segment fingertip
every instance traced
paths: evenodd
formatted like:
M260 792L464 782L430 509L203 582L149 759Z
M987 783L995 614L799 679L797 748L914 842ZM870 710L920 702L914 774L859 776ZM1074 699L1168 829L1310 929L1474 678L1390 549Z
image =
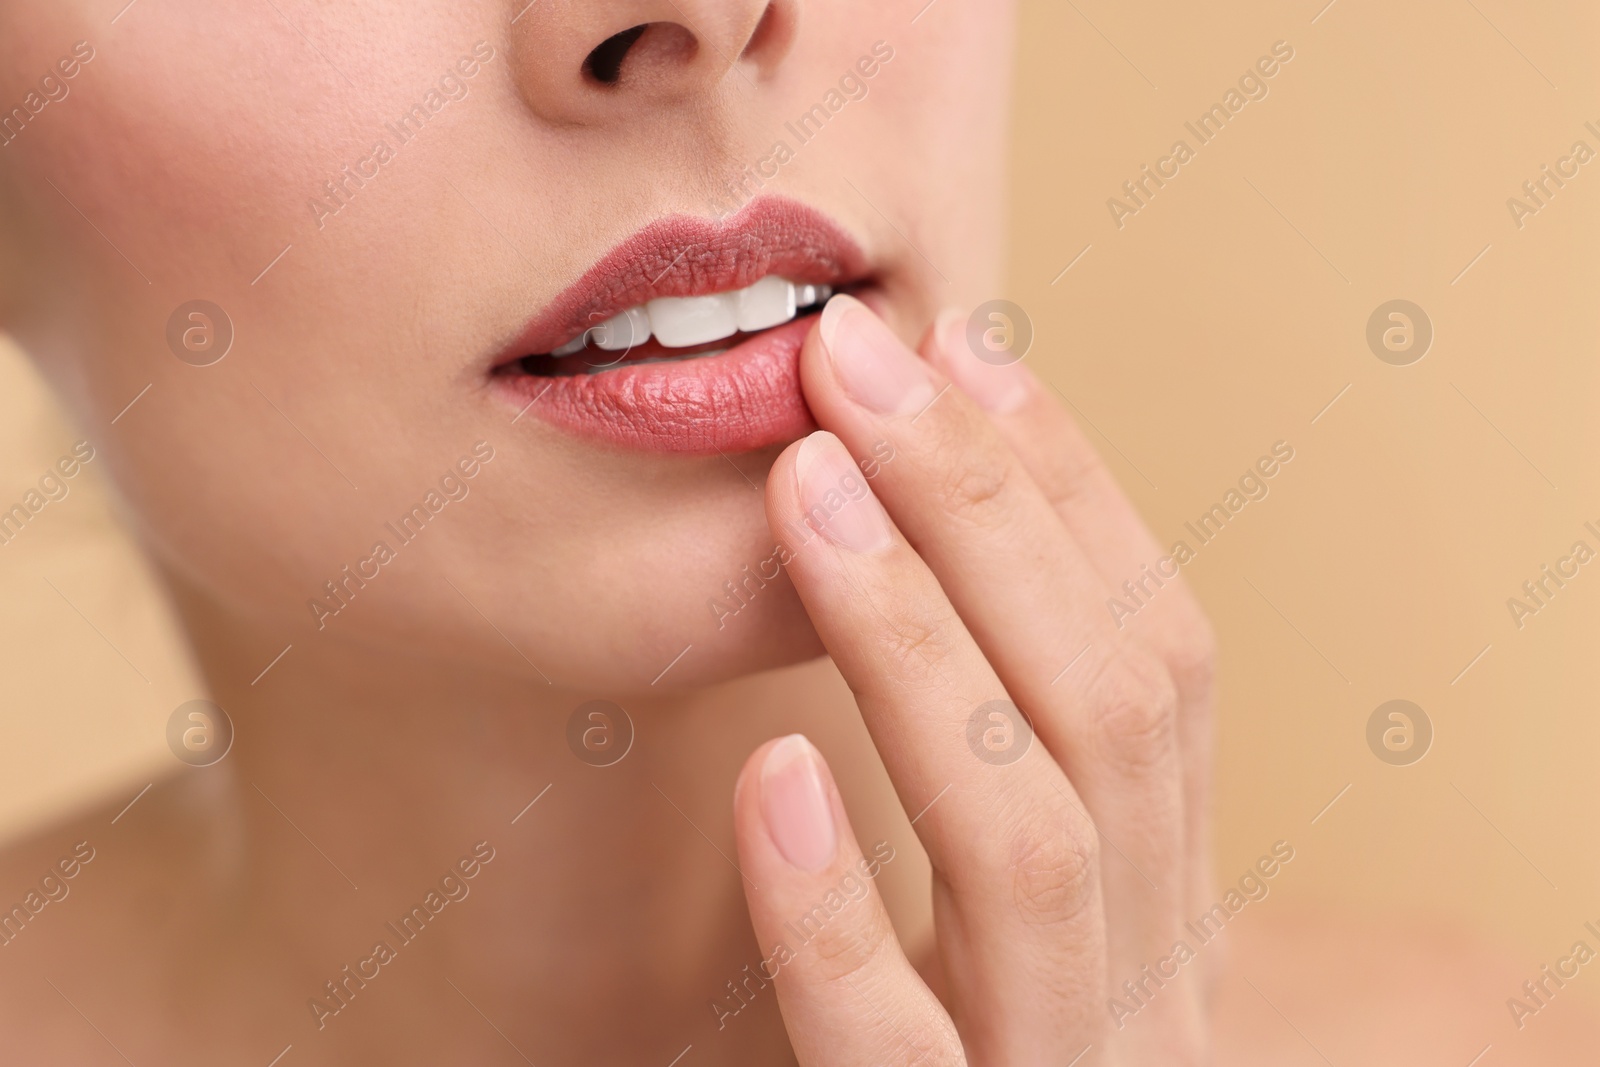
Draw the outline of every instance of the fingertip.
M798 500L798 464L801 451L807 441L821 430L813 432L787 445L773 462L765 483L765 501L769 527L773 534L781 539L787 526L801 510Z
M938 313L924 340L921 353L948 375L952 355L963 344L967 315L959 307L947 306Z
M846 314L857 309L871 311L859 300L845 292L833 295L826 304L820 316L817 329L821 342L830 349L834 346L836 331L839 323Z
M894 543L893 527L888 515L864 478L857 463L841 440L829 432L819 430L808 437L797 451L795 463L795 492L798 509L810 527L833 545L858 553L879 553Z
M862 467L838 436L820 429L786 448L774 463L767 481L766 512L769 529L788 553L785 566L818 537L828 544L856 553L878 554L895 543L894 525L869 485Z
M801 354L801 383L808 402L822 425L837 426L848 439L886 417L893 419L916 414L934 398L941 385L925 360L919 359L879 312L864 302L843 294L829 301Z
M816 873L834 865L843 835L839 819L842 808L837 798L837 788L823 755L803 734L795 733L765 742L748 757L737 779L735 789L735 816L741 842L746 847L760 839L751 837L758 830L770 847L769 857L799 872Z
M740 853L749 856L753 847L759 846L764 836L764 822L760 805L761 798L760 777L768 755L774 747L782 741L782 737L771 739L761 744L748 756L736 778L733 794L734 826L737 846Z
M781 494L786 487L793 488L793 474L798 454L805 441L817 431L813 431L785 446L774 460L770 469L765 483L768 499L772 499L776 493Z
M1013 358L1008 348L991 349L985 346L982 333L973 334L969 316L958 307L947 307L938 314L924 341L921 352L934 366L950 379L982 409L993 415L1012 414L1025 406L1031 394L1031 374L1022 364L1019 357Z
M859 300L841 292L832 296L817 316L815 325L806 334L800 353L799 368L802 392L819 423L831 410L828 398L833 379L830 354L835 342L838 323L848 309L864 307Z
M742 826L753 811L752 804L759 791L751 784L757 781L767 753L782 738L776 738L764 742L748 756L736 778L733 797L736 826Z
M758 779L761 811L769 836L780 854L791 866L807 872L821 871L832 864L838 851L839 833L834 811L832 780L821 754L803 734L795 733L779 739L765 754Z

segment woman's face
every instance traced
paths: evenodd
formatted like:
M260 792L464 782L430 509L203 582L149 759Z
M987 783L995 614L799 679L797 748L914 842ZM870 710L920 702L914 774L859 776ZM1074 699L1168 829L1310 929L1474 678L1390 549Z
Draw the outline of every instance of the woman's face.
M0 0L0 317L67 397L149 546L184 587L251 621L269 656L287 642L361 642L481 661L583 691L643 691L689 645L657 688L712 681L816 655L816 637L774 557L759 490L772 457L809 427L794 368L809 284L856 291L913 341L942 307L996 296L1011 18L1006 5L828 0L260 0ZM588 346L569 357L548 354L578 337Z

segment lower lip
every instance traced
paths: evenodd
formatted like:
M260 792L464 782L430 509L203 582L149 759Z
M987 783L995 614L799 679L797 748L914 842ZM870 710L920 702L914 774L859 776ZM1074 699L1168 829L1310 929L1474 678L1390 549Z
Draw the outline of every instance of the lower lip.
M519 409L574 435L632 450L693 454L746 452L799 439L816 428L801 391L799 361L801 346L818 317L815 313L767 330L717 355L620 367L593 374L565 377L507 374L496 377L497 385Z

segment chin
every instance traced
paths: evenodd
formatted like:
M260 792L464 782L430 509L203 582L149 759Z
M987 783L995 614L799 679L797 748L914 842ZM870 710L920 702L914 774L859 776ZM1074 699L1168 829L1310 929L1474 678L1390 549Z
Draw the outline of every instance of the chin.
M752 604L735 617L726 619L724 630L714 631L703 650L705 654L697 663L690 659L703 651L699 644L655 687L659 688L682 669L674 688L690 689L732 681L739 678L809 662L825 656L826 649L792 587L786 579L765 605Z
M640 584L642 595L620 601L615 633L632 633L632 638L616 643L623 647L585 646L568 663L567 677L551 676L556 685L586 696L621 697L662 697L730 682L740 678L809 662L827 653L786 573L760 587L748 581L741 591L743 602L735 612L724 586L722 600L730 607L727 614L712 612L703 582L694 598L685 597L670 610L664 610L660 585Z

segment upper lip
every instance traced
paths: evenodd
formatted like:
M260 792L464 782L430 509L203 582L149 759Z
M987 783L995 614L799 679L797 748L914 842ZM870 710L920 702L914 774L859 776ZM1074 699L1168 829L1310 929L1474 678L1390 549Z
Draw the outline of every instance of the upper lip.
M613 315L657 297L704 295L742 288L772 273L799 283L845 286L861 280L866 272L865 254L841 226L819 211L789 198L762 196L737 213L721 221L686 215L667 216L652 222L619 243L562 292L524 328L496 365L549 351Z

